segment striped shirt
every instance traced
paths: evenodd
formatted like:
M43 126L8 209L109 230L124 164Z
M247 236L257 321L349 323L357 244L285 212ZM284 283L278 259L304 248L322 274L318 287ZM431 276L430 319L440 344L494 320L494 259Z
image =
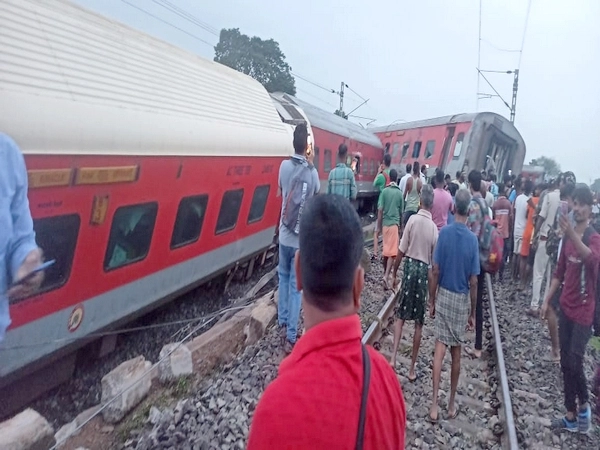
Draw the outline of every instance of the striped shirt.
M340 195L350 200L356 199L357 191L354 172L343 163L338 163L334 169L329 172L327 194L335 194Z

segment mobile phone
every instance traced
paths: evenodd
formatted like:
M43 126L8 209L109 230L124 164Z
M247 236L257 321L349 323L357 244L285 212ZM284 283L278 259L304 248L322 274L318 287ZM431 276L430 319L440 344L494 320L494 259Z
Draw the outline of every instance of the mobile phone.
M32 278L38 273L43 271L55 264L56 260L51 260L42 264L37 267L24 277L19 280L15 282L11 285L11 288L19 285L23 284L28 281Z
M559 207L559 211L560 217L568 217L568 212L569 214L568 207L568 203L565 201L560 201Z

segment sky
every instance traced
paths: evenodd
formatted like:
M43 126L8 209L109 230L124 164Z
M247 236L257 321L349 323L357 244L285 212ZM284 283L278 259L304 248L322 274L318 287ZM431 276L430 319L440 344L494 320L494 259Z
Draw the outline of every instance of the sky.
M572 170L580 182L589 183L600 176L600 28L597 24L600 13L600 0L453 0L371 0L306 0L302 2L283 2L279 0L172 0L166 1L198 19L193 23L163 7L156 0L73 0L78 4L211 60L219 37L213 33L223 28L239 28L242 33L278 41L294 73L315 84L296 78L297 97L332 112L339 106L339 97L326 89L339 90L342 80L359 96L346 89L343 108L347 113L362 103L361 97L370 100L353 114L364 117L351 119L364 125L381 126L396 121L409 121L477 111L491 111L509 117L510 112L499 97L478 99L477 92L494 93L482 78L478 79L476 67L486 70L506 71L520 68L515 124L525 141L527 148L526 162L543 155L556 159L563 170ZM511 104L513 75L504 73L484 73L506 103ZM481 42L478 36L481 16Z

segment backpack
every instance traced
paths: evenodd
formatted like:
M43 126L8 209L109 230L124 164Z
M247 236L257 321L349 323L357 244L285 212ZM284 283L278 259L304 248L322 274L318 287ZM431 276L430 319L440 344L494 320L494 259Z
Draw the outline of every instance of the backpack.
M478 238L479 245L480 261L482 267L484 271L493 274L497 273L502 265L504 245L504 239L489 215L489 208L483 199L479 202L479 198L475 198L481 209L482 215L482 224Z
M292 173L289 191L286 197L281 219L283 225L296 235L299 235L299 224L303 209L307 199L312 196L312 169L306 161L302 161L297 158L292 157L291 160L294 164L294 169Z
M593 330L594 336L600 336L600 271L597 277L596 284L596 288L595 309L593 325ZM588 226L583 235L582 241L588 248L590 242L591 236L596 232L594 228L590 226ZM586 282L585 281L585 275L582 279L582 283Z
M558 260L558 251L560 243L562 236L558 223L558 213L555 218L553 226L549 230L547 235L546 246L546 252L550 259L553 264L556 264Z

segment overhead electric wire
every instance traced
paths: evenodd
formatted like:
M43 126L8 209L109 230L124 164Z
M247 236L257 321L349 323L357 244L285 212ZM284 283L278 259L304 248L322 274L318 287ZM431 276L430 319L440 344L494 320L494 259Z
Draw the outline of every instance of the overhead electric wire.
M518 64L518 69L520 69L522 57L524 46L527 30L530 13L532 2L532 0L529 0L528 3L525 22L523 34L522 39L520 52Z
M499 51L503 52L516 53L520 53L521 51L522 50L511 49L507 49L501 48L495 45L491 42L490 41L483 38L481 38L481 40L493 48Z
M302 80L314 86L324 90L330 93L335 93L337 92L333 89L327 88L300 75L296 73L292 72L290 72L293 76Z
M313 98L333 108L337 108L337 106L322 99L317 96L310 93L309 92L302 89L298 89L297 87L297 91L300 92L304 93L303 94Z
M167 0L151 0L156 4L172 12L182 18L198 26L204 30L218 37L220 32L215 28L197 18L194 15L172 3Z
M174 28L195 39L209 46L214 48L214 45L207 41L167 21L151 13L150 12L131 3L126 0L120 0L124 3L152 17L161 22Z

